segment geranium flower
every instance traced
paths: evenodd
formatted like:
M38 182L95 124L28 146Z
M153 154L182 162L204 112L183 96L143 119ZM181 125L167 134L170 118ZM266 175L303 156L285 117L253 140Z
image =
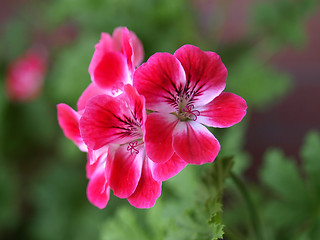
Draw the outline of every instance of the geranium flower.
M205 126L216 127L229 127L241 121L245 115L247 106L245 101L240 97L231 93L222 93L226 85L227 70L218 55L213 52L203 52L197 47L190 45L186 45L178 49L173 55L166 53L157 53L150 57L148 61L139 67L134 74L134 85L140 94L146 98L146 108L154 112L148 115L146 123L145 148L150 159L157 163L163 163L167 161L175 154L182 158L185 162L192 164L202 164L208 162L212 162L216 157L220 149L220 145L218 141Z
M142 44L135 34L127 29L126 27L119 27L114 30L112 37L107 33L102 33L100 41L95 47L95 51L89 66L89 73L93 82L99 87L103 89L111 95L116 93L118 90L122 90L125 84L132 84L132 75L136 66L137 66L142 62L144 53Z
M22 56L12 62L9 66L7 71L6 82L6 92L10 100L15 101L28 101L32 100L38 96L41 92L45 74L46 73L47 65L46 59L44 51L37 49L30 49Z
M128 82L132 84L132 73L135 67L141 63L144 53L142 45L140 41L133 32L127 30L127 28L119 27L114 32L112 37L106 33L102 33L100 42L98 43L89 67L89 72L93 81L96 75L97 85L94 80L81 95L77 103L77 112L67 105L62 103L57 105L58 119L59 124L63 131L66 137L73 141L77 145L81 151L88 152L88 160L86 169L89 182L87 189L87 195L90 202L100 208L104 208L109 200L109 194L110 188L107 182L105 169L106 165L106 159L108 151L108 147L104 147L97 150L93 150L87 147L80 134L79 125L79 121L84 111L87 102L92 98L99 95L104 94L116 96L122 92L124 83ZM110 69L109 63L104 70L102 65L109 61L117 60L121 60L122 67ZM164 176L165 169L160 167L156 167L154 172Z
M80 121L80 131L83 139L88 148L97 151L102 148L108 148L106 167L106 171L107 181L114 194L120 198L127 198L130 204L138 208L148 208L153 206L161 193L162 180L166 180L179 172L186 164L177 155L173 155L165 164L156 164L148 158L144 149L144 139L146 114L144 97L139 95L134 87L125 84L124 93L116 97L112 97L107 95L99 95L89 100Z
M72 108L65 104L57 104L58 116L58 120L59 124L63 131L66 137L73 141L77 145L81 151L86 152L88 157L86 168L87 177L89 181L87 188L87 196L89 201L94 205L101 209L107 205L109 198L110 192L110 188L107 182L105 169L106 163L106 157L108 152L108 148L102 148L96 151L87 148L81 137L79 127L79 121L82 114L84 110L78 106L79 112L74 111ZM81 106L81 101L77 102L80 102L79 106ZM83 97L82 101L85 101Z

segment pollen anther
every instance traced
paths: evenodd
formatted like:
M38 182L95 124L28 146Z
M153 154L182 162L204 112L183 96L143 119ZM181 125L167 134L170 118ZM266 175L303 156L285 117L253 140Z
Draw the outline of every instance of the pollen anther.
M197 110L192 110L194 109L194 105L193 104L189 105L185 105L187 106L181 110L187 114L185 115L189 115L186 117L190 118L192 115L192 120L195 121L197 120L197 116L200 116L200 112Z
M133 142L129 142L129 146L127 147L127 151L130 151L131 155L133 155L133 153L138 154L139 152L140 151L135 148L138 146L138 142L136 141L131 141Z

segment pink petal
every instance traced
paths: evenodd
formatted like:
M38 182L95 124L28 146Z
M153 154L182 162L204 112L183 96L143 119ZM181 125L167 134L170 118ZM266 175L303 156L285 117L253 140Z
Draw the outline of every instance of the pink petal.
M105 146L101 148L96 150L88 149L88 159L90 163L91 164L92 164L98 161L105 161L108 153L108 150L109 146Z
M92 150L90 151L89 149L87 156L87 160L88 158L86 165L86 176L89 180L93 174L94 174L96 170L99 165L99 161L93 161L91 160L92 156L91 157L92 151Z
M146 124L145 143L145 147L147 155L150 159L156 163L163 163L170 159L173 156L172 137L174 129L178 122L177 117L171 114L150 113L147 117Z
M84 143L81 137L79 129L79 123L80 115L67 105L62 103L57 105L57 108L58 122L65 136L71 140L78 146L80 150L86 152L87 148Z
M179 122L177 125L173 134L173 147L178 156L182 158L185 161L190 164L201 164L214 161L220 149L220 145L216 138L212 135L208 129L199 123L192 121L188 121L184 122Z
M110 188L108 185L105 174L104 168L100 166L92 176L89 181L89 183L87 187L87 195L88 199L92 204L101 209L105 208L109 200Z
M146 158L143 163L143 167L140 180L139 181L138 185L135 191L128 199L129 203L133 206L137 208L148 208L153 207L156 201L161 194L161 187L162 183L163 182L154 180L150 169L150 162L151 161Z
M154 179L159 181L163 181L167 180L172 177L179 173L187 164L187 163L180 158L177 154L173 154L173 155L169 160L164 163L160 164L154 163L152 162L150 163L151 167L152 174Z
M109 34L107 33L101 33L101 37L99 43L95 45L95 51L89 65L89 73L92 79L93 79L93 74L95 69L97 65L101 60L104 54L111 51L115 51L113 44L113 40Z
M134 32L130 31L130 35L133 51L134 56L133 61L134 66L136 66L140 65L143 60L144 56L144 51L143 46L141 42Z
M91 83L85 90L80 97L77 103L77 107L78 111L80 111L84 109L88 100L89 100L93 97L98 95L105 94L108 92L104 90L96 85L97 84Z
M126 198L130 196L135 190L138 184L141 174L144 151L140 151L138 154L129 152L127 149L128 145L127 144L122 146L117 145L113 145L109 150L108 158L107 163L107 178L111 189L113 190L114 194L120 198Z
M150 57L148 61L137 68L134 74L134 86L137 88L138 92L146 98L146 108L152 110L157 111L172 112L176 110L175 105L176 100L177 92L182 89L185 82L185 74L181 65L177 59L172 55L168 53L157 53Z
M184 45L175 52L174 56L178 58L182 65L185 71L187 78L186 78L188 89L194 89L195 95L195 105L202 105L208 103L222 92L226 85L227 70L224 65L221 61L220 56L213 52L203 52L197 47L190 45Z
M119 52L106 52L96 66L93 73L93 82L97 84L101 88L108 90L114 90L121 89L124 84L131 83L130 73L129 72L125 56Z
M115 28L112 35L113 41L113 47L114 47L113 51L122 52L123 45L122 47L123 41L123 31L125 27L119 27Z
M124 92L126 93L127 99L127 100L130 110L131 108L134 115L134 116L143 128L144 128L144 124L147 117L146 113L145 104L145 99L143 96L139 95L137 91L132 85L128 84L124 86Z
M127 108L127 103L123 101L123 99L119 97L115 98L107 95L100 95L90 99L86 106L85 111L80 120L80 127L81 135L84 141L88 147L94 150L98 149L110 143L121 144L129 142L137 138L136 132L131 129L130 121L133 121L130 116L132 115L131 110Z
M132 52L133 50L133 54L132 53L130 54L126 53L125 55L130 57L131 59L132 55L133 55L133 62L134 66L138 66L142 61L144 56L144 52L142 44L134 32L130 31L129 30L129 35L126 35L127 34L127 28L121 27L119 27L114 30L113 34L114 44L116 46L115 49L120 52L124 48L123 44L124 45L128 46L129 41L130 43L131 47L131 50L127 49L124 52L128 50ZM127 36L124 37L127 38L124 43L123 41L123 34Z
M232 93L222 93L212 101L199 109L201 115L198 117L198 121L208 126L221 128L225 127L229 127L241 121L246 114L247 105L244 99L239 96Z
M127 60L127 65L130 72L131 73L133 73L134 69L133 62L133 50L131 42L129 30L125 27L122 30L122 51Z

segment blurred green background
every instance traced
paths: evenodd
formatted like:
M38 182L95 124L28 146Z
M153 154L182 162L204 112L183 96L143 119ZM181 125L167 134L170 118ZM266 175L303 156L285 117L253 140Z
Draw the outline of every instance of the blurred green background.
M244 180L254 205L258 208L261 225L261 235L263 239L309 239L313 240L320 239L320 186L318 177L320 173L320 132L319 97L320 60L319 33L320 17L317 0L256 0L211 0L44 0L26 0L12 1L2 0L0 14L0 220L0 239L71 240L100 239L104 240L123 239L211 239L220 232L219 226L211 226L203 209L205 197L212 195L212 189L205 188L201 179L205 178L210 164L202 166L189 166L178 175L163 184L163 192L153 209L145 210L135 209L125 201L112 196L106 208L101 211L87 202L85 168L86 156L64 136L57 123L56 104L63 102L75 108L78 97L90 82L88 68L94 49L94 45L99 41L101 32L111 33L117 26L126 26L137 34L144 46L146 59L156 52L163 51L172 53L183 44L193 44L207 51L215 51L220 55L228 70L227 90L242 96L248 103L248 114L241 123L228 129L211 129L223 146L218 158L233 157L233 171ZM21 55L33 44L40 44L48 48L48 68L42 94L32 102L13 103L7 99L4 86L8 64ZM225 239L259 239L240 193L235 188L235 184L227 180L223 203L222 221L225 226ZM268 149L274 147L282 149Z

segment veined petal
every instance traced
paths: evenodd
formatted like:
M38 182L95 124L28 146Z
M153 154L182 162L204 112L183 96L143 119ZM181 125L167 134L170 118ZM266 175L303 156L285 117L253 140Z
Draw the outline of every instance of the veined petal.
M118 52L108 52L103 55L101 59L97 64L93 72L93 82L97 84L100 87L107 90L113 90L122 89L123 85L128 83L132 83L132 82L127 64L126 58L122 53Z
M79 127L79 123L80 115L70 107L67 105L62 103L57 105L57 107L58 121L60 126L63 131L64 135L71 140L78 146L80 150L86 152L87 148L82 139L80 134Z
M109 200L110 191L110 187L109 187L106 179L105 172L103 167L99 167L91 177L88 184L87 189L87 195L88 199L92 204L101 209L103 209L107 204Z
M109 150L106 169L108 182L115 195L120 198L127 198L135 191L139 181L141 174L144 151L140 148L138 153L132 152L127 149L128 145L121 145L123 146L116 145L112 145Z
M172 145L172 137L174 129L178 122L177 117L171 114L152 113L147 116L146 124L145 143L145 147L147 155L150 159L156 163L163 163L170 159L174 153Z
M177 154L173 154L173 155L169 160L164 163L160 164L155 163L151 161L149 164L150 164L152 174L154 179L159 181L163 181L167 180L172 177L179 173L187 164L185 161L180 158Z
M150 168L150 159L149 161L147 157L145 157L142 170L141 177L139 181L138 185L134 193L129 197L128 198L129 203L133 206L137 208L148 208L153 207L156 201L161 194L161 189L162 183L163 182L154 180Z
M190 45L184 45L175 52L174 55L181 63L183 67L187 77L186 82L186 90L192 94L193 94L193 100L195 106L203 105L209 102L221 93L224 89L226 85L227 69L221 61L220 56L213 52L204 52L197 47Z
M221 128L225 127L229 127L241 121L246 114L247 105L244 99L237 95L230 93L226 92L222 93L212 101L204 106L199 108L200 114L197 121L208 126Z
M78 100L77 105L78 112L79 111L84 110L85 107L88 100L89 100L93 97L98 95L105 94L111 95L111 91L109 92L97 86L96 84L92 83L84 90L84 91Z
M133 114L135 119L140 123L141 127L144 127L144 124L147 117L146 113L145 104L145 99L143 96L139 95L137 91L132 85L128 84L124 86L124 91L127 97L128 101L129 108L132 109L132 114Z
M185 122L179 122L177 125L173 134L173 146L174 150L180 158L190 164L201 164L214 161L220 149L220 145L216 138L212 135L208 129L199 123L192 121L187 121Z
M84 112L80 120L80 129L82 138L88 147L94 150L98 149L110 143L121 144L129 142L140 137L140 133L135 130L133 125L134 123L130 109L127 108L127 103L120 97L114 98L107 95L99 95L88 101Z
M152 110L156 111L171 112L175 111L177 106L177 93L182 90L186 79L184 71L179 61L172 55L168 53L157 53L150 57L148 61L137 68L135 72L133 77L134 85L137 88L138 92L146 98L146 108Z

